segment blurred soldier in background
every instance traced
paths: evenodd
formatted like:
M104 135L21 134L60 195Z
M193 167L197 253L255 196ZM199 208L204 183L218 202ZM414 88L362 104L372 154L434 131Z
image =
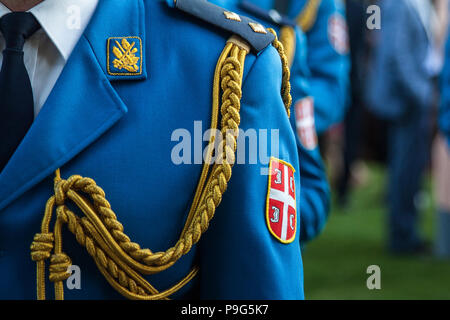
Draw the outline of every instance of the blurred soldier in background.
M438 133L433 146L433 169L436 194L437 208L436 235L435 240L435 252L438 257L450 258L450 41L447 41L447 46L445 52L445 65L441 80L441 108L439 121L441 133ZM437 26L436 39L436 43L441 49L444 45L446 36L448 21L448 0L439 0L436 4L440 24Z
M352 166L359 154L362 137L361 133L363 124L364 113L362 92L364 92L363 83L364 85L364 75L367 62L368 50L367 37L366 32L367 28L366 23L366 9L368 5L368 1L362 0L346 0L346 14L349 33L351 66L350 77L351 89L350 100L350 104L345 118L343 152L343 164L337 185L338 199L340 205L345 206L347 202L347 199Z
M448 145L450 148L450 39L448 40L446 51L446 63L443 74L442 81L442 108L440 112L440 128L444 134L447 140Z
M421 177L428 160L431 130L430 125L430 113L435 91L433 79L439 71L439 67L433 45L433 33L431 23L433 14L432 1L414 0L401 0L397 1L381 0L382 24L378 46L374 53L374 63L368 85L368 96L371 110L383 119L389 120L390 124L388 140L389 166L388 193L389 219L389 248L392 253L405 253L412 254L425 251L427 247L419 235L417 228L418 216L415 199L420 187Z
M291 92L293 100L293 106L291 114L291 125L296 135L297 147L301 164L299 170L301 187L299 203L300 211L300 241L304 243L315 238L323 228L327 220L330 207L330 193L325 170L320 153L314 118L314 107L308 80L309 72L307 64L307 48L305 35L292 20L288 19L285 15L289 2L288 0L264 0L213 0L210 1L237 13L241 13L257 20L266 26L272 28L278 33L280 40L283 44L289 60L291 73Z
M314 103L317 131L320 136L333 125L343 120L349 99L349 73L350 69L348 31L345 16L345 6L341 0L302 0L294 1L290 0L288 15L295 19L297 23L306 34L308 50L307 62L311 73L310 82L311 93Z
M333 126L343 121L349 102L349 78L350 68L348 28L346 22L344 0L291 0L288 9L288 16L294 20L306 34L308 50L307 61L311 76L309 78L311 98L314 104L317 131L319 136L319 144L325 161L331 165L327 167L328 175L331 181L335 181L336 175L342 166L340 147L340 127Z

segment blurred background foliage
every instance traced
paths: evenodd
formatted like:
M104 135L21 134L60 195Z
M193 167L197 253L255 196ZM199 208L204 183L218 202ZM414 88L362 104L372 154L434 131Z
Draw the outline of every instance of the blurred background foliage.
M330 218L322 234L304 248L303 257L304 261L305 291L306 299L450 299L450 260L439 260L431 255L421 257L391 256L386 248L386 208L384 207L386 170L382 165L371 164L367 165L367 177L363 183L351 192L346 208L339 208L335 203L330 214ZM422 203L422 231L426 239L431 242L433 238L434 205L430 177L427 175ZM369 290L365 284L369 276L366 272L369 265L378 265L381 270L381 290Z

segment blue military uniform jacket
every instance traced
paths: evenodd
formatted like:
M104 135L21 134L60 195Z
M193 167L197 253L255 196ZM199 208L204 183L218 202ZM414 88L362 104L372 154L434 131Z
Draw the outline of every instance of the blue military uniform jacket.
M382 29L378 31L378 44L373 54L373 65L369 75L367 90L368 107L378 116L384 119L392 121L402 121L414 114L423 113L430 105L433 92L433 83L432 78L425 66L425 62L429 53L429 40L425 29L418 15L408 2L409 1L384 1L380 2L382 13Z
M299 205L301 214L301 242L304 243L313 239L319 235L325 225L329 214L330 200L329 187L325 170L317 143L307 146L302 140L301 120L298 116L301 112L300 107L309 100L311 90L309 86L309 70L307 66L307 48L305 35L296 25L293 21L273 11L273 5L272 1L267 2L242 0L214 0L213 2L232 10L252 17L269 27L275 29L280 36L282 27L291 27L295 29L294 51L292 55L291 74L291 92L294 103L291 114L291 124L295 134L300 162L300 178L301 184L300 201Z
M100 0L94 16L68 61L55 87L27 135L0 176L0 298L5 299L34 299L36 295L36 263L30 259L30 246L34 235L40 232L46 202L54 193L54 173L59 167L62 175L55 190L65 191L61 185L69 176L76 175L92 178L105 191L107 200L132 242L151 249L153 253L163 252L174 245L180 237L202 170L202 165L175 164L171 156L176 142L171 141L172 133L179 128L194 133L194 121L201 121L207 128L211 122L215 67L228 39L235 33L248 28L247 22L227 21L221 27L206 21L214 15L223 17L223 10L200 0L178 0L175 9L173 1L113 0ZM213 199L220 202L206 232L191 250L165 271L143 276L155 288L161 291L171 287L198 265L200 274L169 298L246 299L303 299L303 273L298 230L289 242L282 243L269 231L267 214L268 176L261 173L270 165L259 160L256 164L235 164L226 191L220 199ZM251 46L242 71L242 92L239 127L243 130L279 130L279 161L290 175L290 190L296 190L292 196L300 198L300 185L298 169L299 163L296 143L280 92L282 80L280 56L271 44L272 36L247 29L241 35ZM81 270L81 289L68 290L63 282L65 299L114 299L122 297L106 281L90 255L98 255L98 251L88 253L78 242L86 243L86 238L78 239L63 225L62 249ZM71 201L59 214L72 210L82 218L82 214ZM47 299L55 297L46 270ZM55 204L61 204L66 194L57 192ZM299 230L300 216L287 226ZM54 271L64 273L57 261L52 261ZM112 274L117 278L117 270L108 265ZM221 179L213 190L224 187ZM127 285L134 286L129 280L118 279ZM84 192L102 193L93 188ZM46 250L44 245L35 249Z
M317 132L321 134L335 124L343 120L349 101L349 74L350 70L349 47L344 5L341 0L300 0L290 2L288 15L298 23L306 35L308 49L307 62L311 75L309 79L311 94L314 99L314 104Z
M446 48L445 53L445 62L444 67L441 78L441 107L439 121L440 128L441 130L447 138L450 147L450 41L447 40Z

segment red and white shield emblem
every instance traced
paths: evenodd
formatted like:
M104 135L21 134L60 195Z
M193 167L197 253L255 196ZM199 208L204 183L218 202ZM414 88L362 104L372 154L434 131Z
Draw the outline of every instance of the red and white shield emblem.
M295 106L295 110L297 133L300 141L305 148L309 150L312 150L316 148L318 141L315 125L314 110L314 101L312 97L307 97L298 101Z
M283 243L290 243L294 241L296 233L297 225L296 200L294 172L296 170L288 163L275 158L271 158L270 163L270 169L268 191L266 209L266 219L269 230L274 237Z
M329 18L328 25L328 35L330 43L335 50L340 54L343 55L348 53L350 49L349 44L348 27L345 19L340 13L335 13Z

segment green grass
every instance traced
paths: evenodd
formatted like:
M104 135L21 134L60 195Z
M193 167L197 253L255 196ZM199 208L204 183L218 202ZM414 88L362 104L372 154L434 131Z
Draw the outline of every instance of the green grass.
M306 247L303 256L304 260L305 294L307 299L450 299L450 261L444 261L431 257L426 258L396 257L389 254L386 249L386 212L383 204L385 181L385 174L383 168L376 166L370 166L370 176L367 185L355 189L351 195L348 207L344 210L339 210L334 205L327 225L324 231L319 237ZM381 269L381 290L369 290L365 284L369 276L366 271L369 265L378 265ZM421 224L423 233L428 240L432 240L434 213L434 206L430 203L423 214ZM426 190L431 195L430 184L428 180Z

